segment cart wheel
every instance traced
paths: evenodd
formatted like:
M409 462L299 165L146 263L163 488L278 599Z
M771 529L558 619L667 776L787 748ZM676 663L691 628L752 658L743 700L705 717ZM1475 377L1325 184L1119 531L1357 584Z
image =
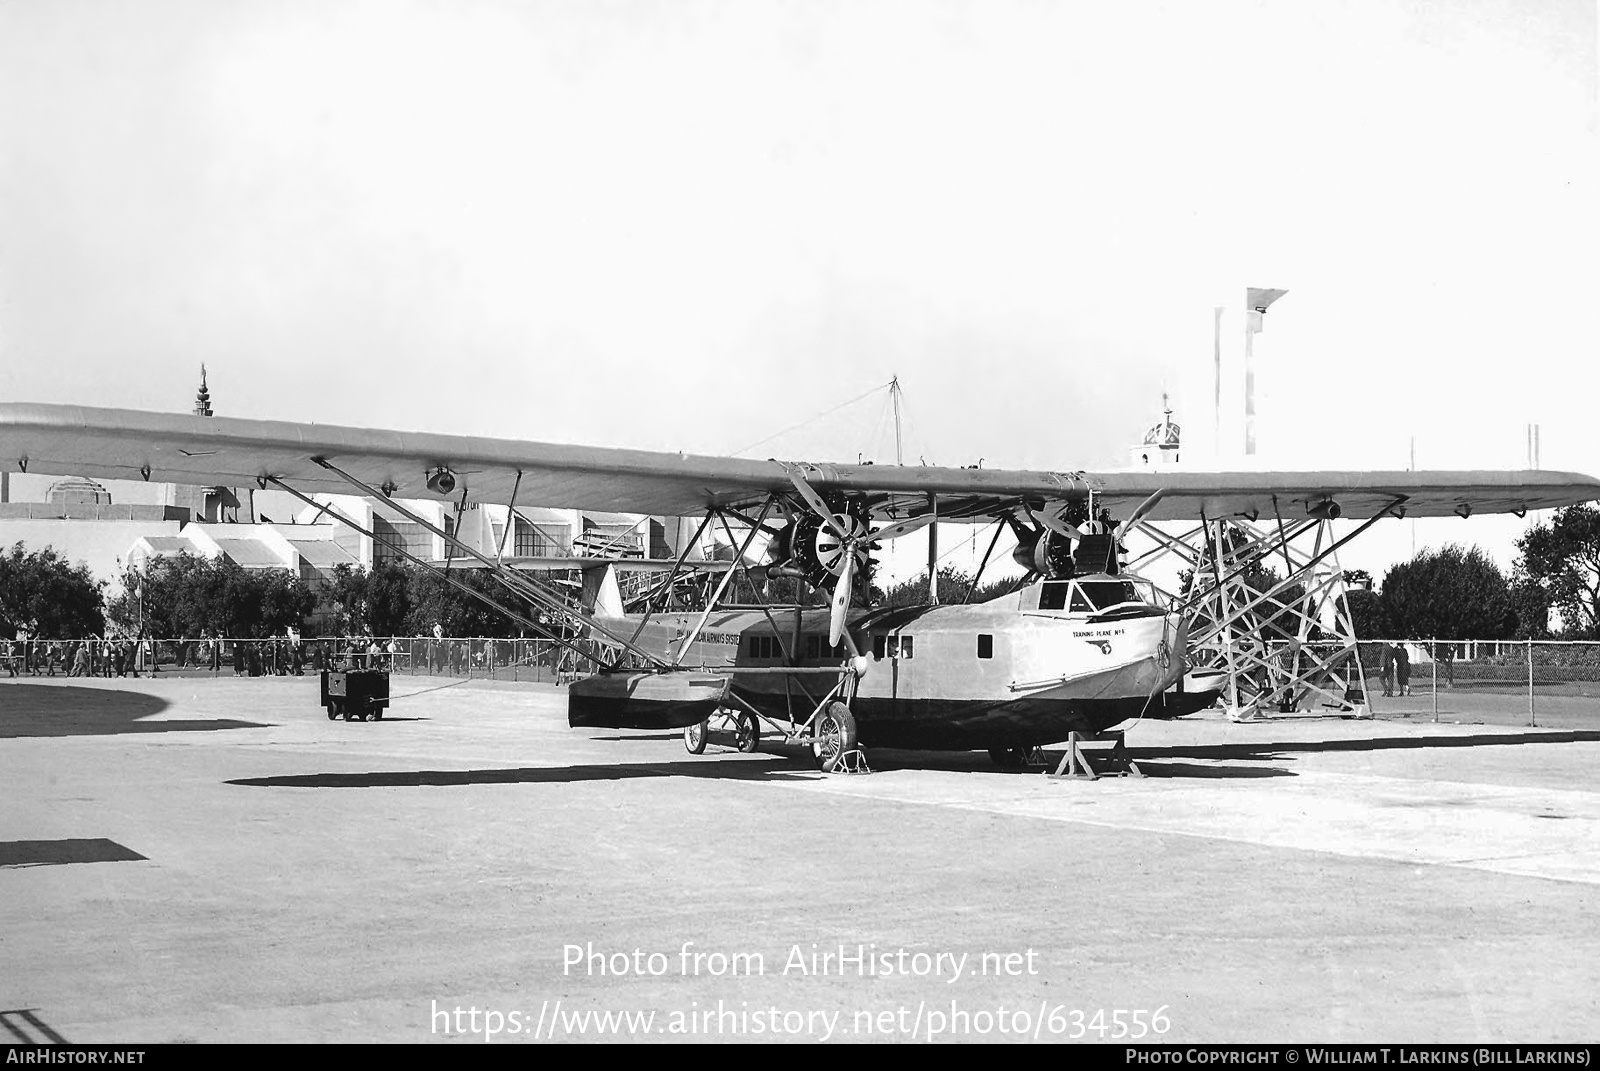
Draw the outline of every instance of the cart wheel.
M326 705L327 716L329 720L336 720L339 713L337 703L333 700L329 700Z
M341 714L346 722L356 720L358 715L350 706L349 700L343 700L340 704Z
M704 752L706 746L708 734L708 720L703 720L685 727L683 732L684 744L687 751L691 754L700 754Z
M758 749L760 740L760 727L755 717L747 711L736 712L734 730L737 750L742 753L753 753Z
M815 730L816 741L813 745L813 752L820 769L829 773L838 768L844 755L856 748L856 722L846 703L835 701L829 704L818 717Z
M382 720L383 716L383 707L374 707L371 714L372 720Z

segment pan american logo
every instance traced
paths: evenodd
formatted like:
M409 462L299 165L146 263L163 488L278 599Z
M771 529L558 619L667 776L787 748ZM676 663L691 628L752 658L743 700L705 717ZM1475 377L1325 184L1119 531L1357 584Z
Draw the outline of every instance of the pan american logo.
M1085 641L1091 645L1099 648L1102 654L1106 655L1110 655L1112 650L1112 645L1110 640L1102 639L1089 639Z

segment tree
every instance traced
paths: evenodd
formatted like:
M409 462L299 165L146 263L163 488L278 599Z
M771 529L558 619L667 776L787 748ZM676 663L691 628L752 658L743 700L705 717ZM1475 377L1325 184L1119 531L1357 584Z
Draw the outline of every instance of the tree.
M1345 591L1355 637L1362 640L1391 638L1395 631L1389 620L1382 600L1378 593L1364 587L1359 587Z
M1516 573L1534 583L1543 593L1548 603L1560 611L1565 633L1574 636L1594 636L1600 632L1600 511L1589 505L1577 505L1556 511L1549 523L1536 523L1516 542L1520 555Z
M205 634L244 638L281 633L288 627L299 628L315 605L316 596L300 577L281 570L246 570L225 557L212 560L183 553L149 559L142 567L127 570L122 593L106 607L111 619L131 631L141 619L147 635L167 637L195 637Z
M410 608L405 621L405 633L416 635L430 634L436 622L447 636L515 637L522 627L505 614L454 586L437 571L430 568L409 569L407 592ZM522 600L513 596L484 569L459 569L451 572L449 579L484 594L496 602L514 609L521 607Z
M378 562L370 571L344 564L336 565L332 579L322 583L321 592L323 599L335 609L336 629L346 633L369 633L376 636L405 635L409 629L408 618L412 608L411 590L415 568L399 560L389 559Z
M1516 618L1506 578L1480 548L1449 545L1437 551L1424 550L1409 562L1390 567L1382 584L1381 607L1396 638L1496 639L1510 636L1516 630Z
M7 553L0 554L0 634L13 638L23 629L36 639L60 639L80 637L103 631L102 592L104 582L94 580L85 565L72 566L49 547L26 554L20 541Z
M1550 634L1548 625L1550 608L1550 601L1543 588L1536 582L1525 576L1518 576L1511 584L1510 594L1517 620L1516 639L1548 639Z

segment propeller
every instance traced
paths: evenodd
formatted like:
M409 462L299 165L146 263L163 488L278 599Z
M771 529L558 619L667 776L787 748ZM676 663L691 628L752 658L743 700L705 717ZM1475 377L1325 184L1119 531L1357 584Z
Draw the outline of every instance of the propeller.
M795 467L786 466L786 471L793 485L837 542L825 543L819 539L816 553L823 566L838 576L831 604L829 646L837 646L845 632L845 622L853 591L854 576L860 559L864 559L868 550L882 542L896 539L921 529L937 519L931 513L886 525L871 532L858 520L833 511Z
M1065 503L1054 512L1036 511L1024 504L1022 508L1037 527L1041 527L1076 541L1082 539L1083 533L1078 527L1062 519L1061 511L1065 509Z
M1118 525L1113 534L1116 540L1120 542L1123 534L1152 510L1167 493L1165 488L1158 488L1139 505L1128 518Z

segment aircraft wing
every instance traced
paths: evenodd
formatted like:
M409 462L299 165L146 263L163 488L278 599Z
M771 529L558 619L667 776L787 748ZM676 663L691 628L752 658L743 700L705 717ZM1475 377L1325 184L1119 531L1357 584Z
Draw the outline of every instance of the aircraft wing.
M1566 506L1600 498L1600 480L1581 474L1539 470L1351 471L1129 472L1086 476L1097 486L1098 498L1118 520L1127 516L1158 489L1165 493L1145 517L1152 521L1280 517L1286 522L1304 518L1323 502L1337 503L1337 516L1361 520L1389 512L1406 517L1466 516L1483 513L1513 513Z
M399 499L456 498L464 488L472 501L519 504L689 517L712 507L755 506L770 493L794 488L782 463L769 461L313 424L71 406L0 403L0 469L40 473L239 487L278 478L304 493L358 493L332 466ZM1099 473L847 464L803 464L798 469L815 489L863 495L878 515L906 516L927 512L929 495L937 495L942 520L984 520L1025 501L1035 504L1081 497L1092 491L1117 519L1125 518L1158 489L1165 493L1144 516L1153 521L1281 514L1286 521L1331 498L1346 518L1364 518L1395 509L1411 517L1553 508L1600 498L1600 481L1585 475L1545 471L1297 472L1157 472ZM441 467L454 473L456 488L448 497L428 490L427 475Z

